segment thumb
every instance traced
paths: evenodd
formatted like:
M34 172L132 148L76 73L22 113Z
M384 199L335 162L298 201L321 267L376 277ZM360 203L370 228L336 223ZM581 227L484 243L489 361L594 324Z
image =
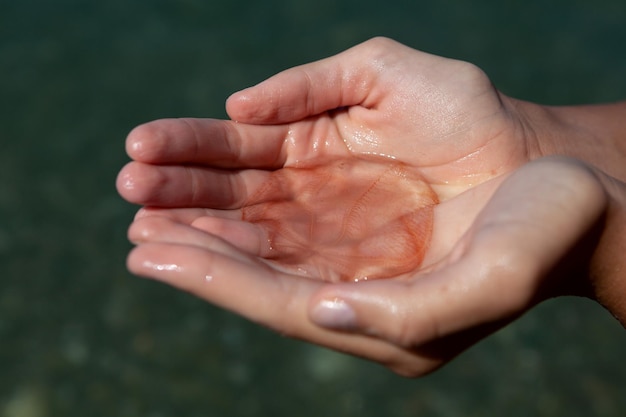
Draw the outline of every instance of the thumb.
M402 348L409 349L435 341L443 337L488 323L502 322L521 304L521 294L517 292L501 295L489 288L494 282L486 282L497 272L503 280L503 272L494 265L487 268L477 255L449 267L444 270L419 276L410 281L387 279L365 282L328 285L317 292L309 307L309 317L318 326L339 331L364 335L384 340ZM523 278L523 271L507 271L507 280L514 281ZM502 297L495 300L489 298L494 295Z
M564 280L548 280L561 262L573 261L566 256L588 233L600 218L606 207L606 198L603 187L589 168L576 161L563 158L547 158L527 164L504 181L478 217L468 232L436 270L406 279L391 279L324 286L311 300L309 315L312 321L322 327L374 336L404 347L417 346L461 331L480 328L490 324L504 325L550 295L544 291L547 285ZM557 293L567 293L567 288L558 288Z
M259 124L279 124L293 122L331 110L361 103L367 96L371 82L375 74L364 59L359 59L361 47L357 46L332 57L292 68L284 71L254 86L235 93L229 97L226 103L226 110L231 119L244 123Z

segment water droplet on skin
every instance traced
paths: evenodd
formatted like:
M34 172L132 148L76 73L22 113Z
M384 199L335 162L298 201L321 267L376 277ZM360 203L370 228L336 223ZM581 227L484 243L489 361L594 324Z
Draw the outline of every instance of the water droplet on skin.
M125 176L124 174L122 185L124 189L129 190L134 190L135 188L135 181L133 177L131 175L127 174Z
M155 263L151 261L145 261L143 264L144 268L151 269L158 271L171 271L178 272L182 271L182 267L178 265L174 264L165 264Z

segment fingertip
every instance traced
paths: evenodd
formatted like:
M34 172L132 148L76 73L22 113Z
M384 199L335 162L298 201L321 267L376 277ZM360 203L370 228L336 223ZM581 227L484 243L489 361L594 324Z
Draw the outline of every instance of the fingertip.
M243 89L233 93L228 97L226 101L226 106L229 110L232 106L236 106L240 103L246 103L251 101L250 91L254 88L249 86L248 88Z
M174 246L157 243L145 243L135 246L129 253L126 260L127 269L133 274L145 278L168 283L172 283L177 277L183 277L186 271L180 258L177 254L172 255Z
M134 128L127 136L125 144L126 153L132 158L137 155L142 153L143 149L143 143L141 135L137 133L140 127L139 126Z
M134 220L136 220L140 219L154 215L156 209L149 207L142 207L135 213Z
M138 244L155 240L163 228L164 218L157 216L144 216L135 219L128 229L127 234L128 240L135 244Z
M128 200L129 193L131 193L136 187L135 177L132 174L132 169L129 163L123 167L117 175L115 185L118 192L124 199Z
M146 125L142 124L135 127L129 132L127 136L125 145L126 153L133 159L140 157L144 153L145 149Z
M167 142L168 135L166 129L171 127L172 119L163 119L161 120L156 120L141 124L132 129L127 136L125 146L126 152L131 159L138 161L150 163L153 162L158 162L161 156L164 146Z
M254 87L250 87L231 94L227 99L225 105L227 114L233 121L242 122L252 122L258 119L260 114L254 109L255 101Z
M149 165L135 162L130 162L120 170L116 179L116 188L121 197L127 201L134 204L148 204L155 191L163 184L163 179L157 170L151 169Z
M142 267L145 261L144 247L140 246L134 246L129 252L126 258L126 267L132 274L143 277L147 276L143 270Z

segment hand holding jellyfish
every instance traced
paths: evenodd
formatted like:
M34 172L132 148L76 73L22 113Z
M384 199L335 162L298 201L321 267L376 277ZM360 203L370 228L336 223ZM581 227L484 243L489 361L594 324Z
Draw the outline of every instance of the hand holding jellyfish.
M200 119L159 120L137 127L129 136L126 149L133 160L118 176L118 190L129 201L143 205L128 233L137 246L127 259L130 271L172 285L291 336L377 361L402 374L416 376L431 372L477 341L516 318L541 301L558 295L575 294L595 298L622 320L626 315L619 288L624 289L622 248L624 220L624 170L612 147L620 127L599 120L625 111L622 103L604 108L550 108L512 99L495 90L486 75L472 64L433 56L379 37L330 58L288 70L230 97L226 104L231 121ZM583 130L573 128L573 121L597 127L606 141L596 143L598 153L588 153Z

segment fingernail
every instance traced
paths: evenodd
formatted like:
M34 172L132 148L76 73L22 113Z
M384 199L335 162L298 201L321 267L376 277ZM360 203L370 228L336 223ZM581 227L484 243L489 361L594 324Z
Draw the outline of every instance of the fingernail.
M347 304L344 300L338 299L326 299L321 301L312 309L311 316L312 320L317 324L323 327L327 327L337 329L350 329L356 327L356 314L350 305Z

